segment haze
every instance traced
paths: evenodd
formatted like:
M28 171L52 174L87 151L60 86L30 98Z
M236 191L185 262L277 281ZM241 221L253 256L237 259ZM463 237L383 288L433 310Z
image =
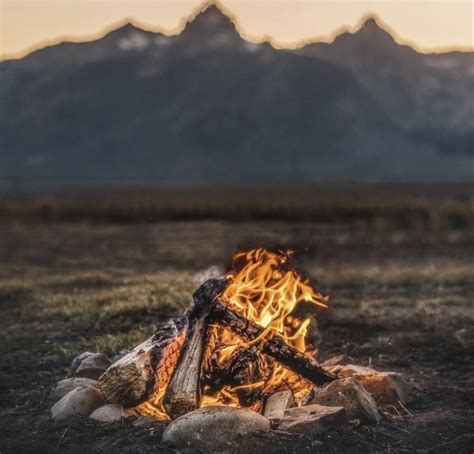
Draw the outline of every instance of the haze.
M355 29L364 15L371 13L378 15L397 37L399 42L407 42L422 51L472 50L474 38L473 31L473 6L471 1L414 1L406 0L390 1L382 0L369 2L352 0L336 1L261 0L257 1L226 0L219 3L238 20L240 32L248 39L258 41L268 37L277 46L294 48L300 41L311 40L330 41L335 34L343 28ZM0 53L2 59L20 57L37 48L67 39L77 41L94 39L124 20L131 20L143 27L172 34L179 32L184 20L203 4L199 1L160 0L124 1L57 0L53 1L31 0L1 0L0 7L1 20Z

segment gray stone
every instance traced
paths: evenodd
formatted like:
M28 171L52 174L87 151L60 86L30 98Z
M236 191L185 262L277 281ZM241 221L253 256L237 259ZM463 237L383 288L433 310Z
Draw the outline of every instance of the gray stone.
M322 367L326 368L333 367L338 365L342 365L349 364L353 363L354 359L347 355L343 354L335 356L329 358L320 364Z
M72 360L70 368L71 370L71 375L74 375L79 366L85 358L86 358L95 354L96 353L86 351L77 356Z
M410 393L406 382L401 374L396 372L383 372L377 371L371 368L350 364L344 365L336 366L330 370L342 378L353 378L363 385L370 394L372 395L379 405L393 405L397 406L400 403L404 405L408 402Z
M100 390L93 387L83 387L74 389L53 405L51 411L53 419L60 420L72 416L88 416L97 408L105 403L105 400Z
M104 354L100 353L96 353L88 356L82 360L75 373L75 377L84 377L94 379L98 379L108 368L111 364L110 360Z
M116 404L107 404L98 408L91 413L89 417L94 420L105 423L109 423L120 422L124 419L131 416L130 411L120 405Z
M50 398L56 401L60 399L74 389L81 387L92 387L100 389L99 381L88 378L82 377L74 377L72 378L68 378L60 381L50 394Z
M268 419L259 414L247 409L243 409L227 407L207 407L193 411L182 416L175 420L168 426L163 434L163 440L177 448L189 448L193 450L201 450L205 451L225 446L229 443L236 440L240 436L244 436L261 431L268 431L270 428L270 423Z
M331 407L314 404L301 407L293 408L286 410L278 428L279 430L283 430L291 432L301 433L311 438L315 437L324 431L325 427L332 425L339 425L346 422L346 416L344 408L340 406Z
M334 381L323 387L314 388L313 396L309 403L332 406L340 406L344 407L348 419L353 420L357 419L366 424L377 423L381 420L377 405L373 398L368 392L360 383L353 379L348 378L346 379L339 379Z

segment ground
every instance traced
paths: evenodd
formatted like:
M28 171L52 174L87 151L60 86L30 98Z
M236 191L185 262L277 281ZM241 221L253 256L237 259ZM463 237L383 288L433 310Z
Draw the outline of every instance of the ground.
M0 422L0 453L109 452L173 452L160 442L160 429L136 428L129 426L100 426L79 418L56 424L50 420L48 394L52 386L67 375L71 358L84 351L99 351L109 354L132 347L152 333L156 324L182 311L189 304L191 293L211 266L226 267L234 250L255 245L295 248L299 267L322 293L330 295L330 309L319 316L322 339L319 352L322 359L345 352L362 364L403 373L412 386L413 400L405 410L388 409L383 422L377 426L348 427L330 431L317 440L280 436L247 438L228 448L234 452L295 452L474 453L474 291L469 230L465 225L438 226L356 220L327 222L227 221L191 221L146 223L21 221L12 218L0 223Z

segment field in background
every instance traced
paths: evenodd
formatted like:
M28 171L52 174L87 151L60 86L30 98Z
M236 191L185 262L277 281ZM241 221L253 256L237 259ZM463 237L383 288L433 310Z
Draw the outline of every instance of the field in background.
M446 227L465 228L472 226L474 217L474 185L464 184L315 184L304 186L282 186L276 189L262 188L203 187L182 189L130 186L114 189L94 188L79 190L50 187L45 188L6 186L0 192L0 219L14 219L58 221L129 222L151 222L167 220L203 220L214 219L235 221L242 220L279 220L324 222L364 220L371 221L388 221L399 227L417 226L423 228L441 229Z
M191 294L210 267L225 269L234 250L255 246L295 248L297 265L314 283L320 291L331 296L330 309L319 314L322 339L320 350L323 358L343 352L352 355L358 363L402 371L415 386L409 412L393 410L382 425L366 429L361 427L324 435L317 452L412 452L417 449L442 453L468 453L474 439L472 428L474 401L474 292L472 262L472 192L465 186L431 188L382 188L322 189L291 199L287 190L275 195L247 192L248 198L236 204L237 196L230 191L186 192L151 192L141 191L77 194L7 197L1 202L0 243L0 402L0 451L5 452L102 452L112 448L124 452L165 452L158 435L133 427L102 428L77 422L53 423L48 419L48 391L56 381L66 376L71 358L85 350L102 351L111 356L122 348L130 348L153 332L155 325L183 311L189 303ZM251 439L252 445L241 444L242 452L265 449L274 453L290 447L284 442L262 447L262 440ZM301 452L315 452L307 440L291 441L291 447Z

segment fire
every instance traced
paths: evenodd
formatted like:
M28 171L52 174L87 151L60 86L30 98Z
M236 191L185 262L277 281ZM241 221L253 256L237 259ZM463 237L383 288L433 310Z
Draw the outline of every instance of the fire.
M200 407L215 405L223 405L235 407L248 407L258 412L267 395L282 389L291 389L296 405L300 405L310 390L312 385L301 377L265 355L261 353L261 345L274 336L279 336L290 346L304 353L316 355L315 347L306 344L307 331L312 318L303 316L297 312L298 305L303 303L317 307L326 307L327 298L320 294L290 266L291 252L272 252L260 248L235 254L232 261L232 270L227 274L228 285L219 297L220 302L263 329L262 333L251 342L247 342L218 324L209 326L202 366ZM174 342L173 354L168 355L161 368L157 368L155 391L151 399L135 408L138 414L149 415L161 419L169 419L163 404L163 400L169 380L177 361L176 349L180 348L185 337Z
M256 347L263 341L267 341L275 334L281 336L287 344L302 352L307 354L306 336L311 317L301 319L293 314L299 303L303 302L322 307L326 307L327 298L315 291L311 285L289 266L291 251L275 253L259 248L244 252L238 252L233 258L233 269L227 276L230 282L219 299L248 320L266 329L254 342L244 342L238 336L219 326L210 326L210 337L212 341L208 346L205 359L205 367L209 370L211 358L223 368L236 351ZM201 406L214 405L242 406L249 391L254 391L260 398L250 404L251 408L258 410L262 401L261 397L280 389L288 388L292 390L296 403L300 404L311 388L311 384L286 368L270 359L260 355L261 367L260 375L262 379L255 382L232 387L228 385L214 393L210 392L212 385L205 386ZM252 368L256 367L254 361L247 361L247 376L252 376Z

